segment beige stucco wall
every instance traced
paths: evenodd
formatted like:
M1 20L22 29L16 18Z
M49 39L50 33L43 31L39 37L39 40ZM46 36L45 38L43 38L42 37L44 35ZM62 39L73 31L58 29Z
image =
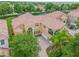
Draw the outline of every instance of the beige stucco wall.
M49 36L51 36L48 32L48 30L49 28L42 24L41 23L41 27L42 35L46 36L44 37L48 39ZM45 26L45 27L44 28L44 26Z
M48 33L48 29L50 29L48 27L44 27L44 25L39 23L35 23L37 24L25 24L25 30L27 33L28 28L32 28L34 30L38 30L44 35L48 37L49 36L51 35ZM22 31L18 32L15 32L15 34L22 33L23 29L22 29L19 27L15 29L13 29L17 31L18 29L18 28ZM38 26L35 25L38 24Z
M3 56L8 57L9 55L9 49L2 48L4 49L0 48L0 56Z
M16 28L13 27L14 33L15 35L21 33L23 33L23 29L19 26ZM32 28L33 30L34 26L35 25L28 24L24 24L24 28L27 33L28 28Z
M28 28L32 28L33 30L34 26L35 25L25 25L25 30L27 33Z

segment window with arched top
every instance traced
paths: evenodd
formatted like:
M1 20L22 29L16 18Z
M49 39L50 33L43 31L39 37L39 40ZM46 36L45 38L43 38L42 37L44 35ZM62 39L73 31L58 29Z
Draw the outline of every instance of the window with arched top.
M28 28L27 32L32 32L32 28Z

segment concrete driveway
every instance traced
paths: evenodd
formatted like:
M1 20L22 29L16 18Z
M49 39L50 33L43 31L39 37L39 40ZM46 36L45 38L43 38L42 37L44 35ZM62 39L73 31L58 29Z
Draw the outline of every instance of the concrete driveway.
M46 50L50 45L49 41L44 38L41 36L39 37L38 38L39 44L41 48L41 51L39 53L39 57L48 57Z

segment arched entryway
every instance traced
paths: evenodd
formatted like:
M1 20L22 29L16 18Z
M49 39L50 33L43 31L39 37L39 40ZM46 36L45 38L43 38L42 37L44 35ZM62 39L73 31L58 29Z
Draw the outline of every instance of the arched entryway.
M30 28L28 28L27 32L31 32L32 34L33 30L30 26Z
M34 29L34 35L36 36L40 36L41 35L41 31L37 29Z

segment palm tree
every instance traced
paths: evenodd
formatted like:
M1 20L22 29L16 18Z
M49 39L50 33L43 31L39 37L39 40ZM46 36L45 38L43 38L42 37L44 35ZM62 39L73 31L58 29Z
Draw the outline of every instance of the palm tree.
M65 47L69 41L70 41L74 38L70 35L69 34L66 30L61 30L63 31L59 31L54 34L56 35L53 35L50 39L53 43L53 48L56 47L55 50L58 49L59 52L60 50L60 55L61 57L63 53L62 52L63 47Z

